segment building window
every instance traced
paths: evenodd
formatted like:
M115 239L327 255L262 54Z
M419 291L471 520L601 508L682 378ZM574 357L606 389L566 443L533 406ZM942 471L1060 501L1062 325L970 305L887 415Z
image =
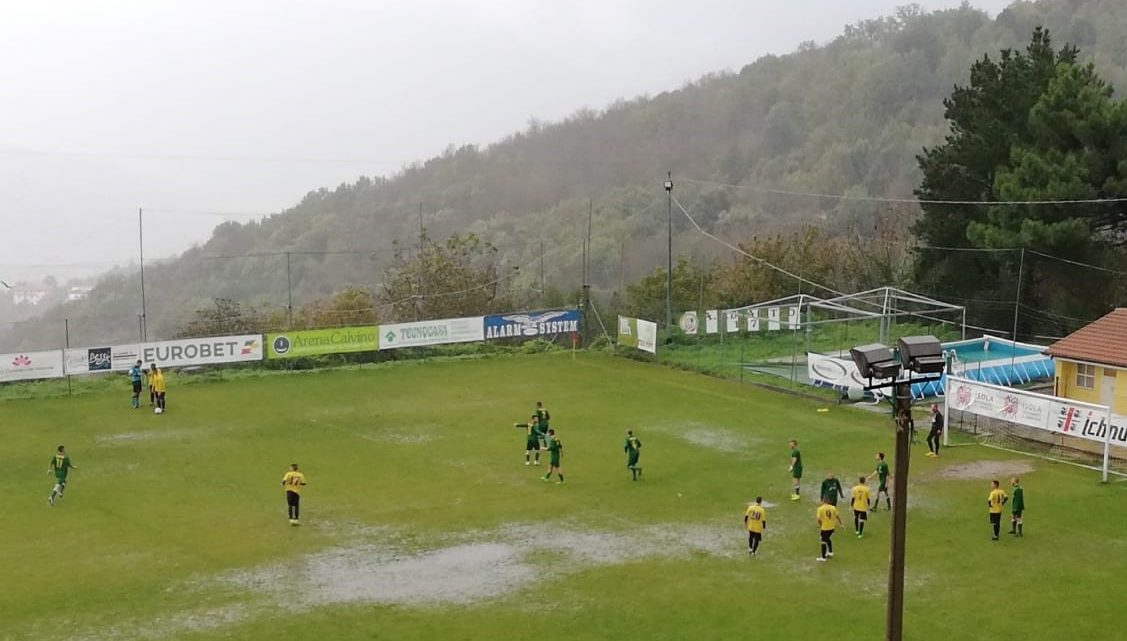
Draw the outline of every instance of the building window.
M1078 388L1092 390L1095 388L1095 382L1096 366L1089 364L1077 363L1076 384Z

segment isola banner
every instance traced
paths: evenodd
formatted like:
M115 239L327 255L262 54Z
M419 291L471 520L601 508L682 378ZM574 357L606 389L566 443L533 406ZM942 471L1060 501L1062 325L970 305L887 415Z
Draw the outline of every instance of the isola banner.
M575 333L579 331L580 314L577 309L556 310L514 313L484 317L485 339L492 340L509 338L524 339L542 337L550 337L565 333Z
M379 345L379 328L373 325L352 327L298 331L268 334L266 341L266 359L295 358L328 354L376 351Z

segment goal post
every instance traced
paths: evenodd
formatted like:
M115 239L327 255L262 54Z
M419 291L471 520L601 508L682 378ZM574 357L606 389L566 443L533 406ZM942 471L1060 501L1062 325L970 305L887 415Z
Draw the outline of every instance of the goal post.
M972 434L983 444L1083 466L1100 471L1102 480L1106 482L1110 473L1127 477L1127 417L1115 415L1111 407L984 383L948 374L945 388L944 403L946 410L944 420L948 427Z

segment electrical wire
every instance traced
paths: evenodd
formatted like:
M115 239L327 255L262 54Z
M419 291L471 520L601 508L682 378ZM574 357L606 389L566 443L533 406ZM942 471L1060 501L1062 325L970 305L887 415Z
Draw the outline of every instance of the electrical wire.
M863 196L796 191L771 188L681 177L679 180L691 183L748 190L779 195L850 201L896 204L922 204L978 206L985 205L1008 205L1012 206L1033 205L1094 204L1122 203L1127 201L1127 197L1080 199L1012 201L950 200L938 199L898 198Z

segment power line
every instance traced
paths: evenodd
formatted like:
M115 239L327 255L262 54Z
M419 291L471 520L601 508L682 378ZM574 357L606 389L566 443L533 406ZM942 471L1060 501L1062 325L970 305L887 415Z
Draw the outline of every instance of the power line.
M677 206L699 233L752 260L773 270L795 279L800 282L831 293L837 296L847 295L830 287L803 277L771 263L763 258L754 255L741 248L726 241L704 230L676 197L672 196L672 200Z
M951 252L986 253L1006 253L1023 251L1049 260L1070 264L1076 266L1123 276L1127 276L1127 271L1118 270L1064 258L1027 248L983 248L959 247L919 246L916 250L929 250Z
M306 164L331 164L397 166L406 165L407 161L399 160L360 158L329 158L222 155L190 154L154 154L91 152L51 150L21 149L6 148L0 150L1 155L34 156L53 156L87 158L98 158L138 160L175 161L211 161Z
M922 204L978 206L985 205L1010 205L1014 206L1029 205L1097 204L1120 203L1127 202L1127 197L1080 199L1014 201L952 200L934 199L898 198L866 196L785 190L751 185L744 185L689 178L680 178L687 182L722 187L728 187L778 195L850 201L883 203L890 204Z
M280 212L224 212L218 211L196 210L156 209L144 208L144 214L181 215L232 218L261 217L266 217L276 215Z

